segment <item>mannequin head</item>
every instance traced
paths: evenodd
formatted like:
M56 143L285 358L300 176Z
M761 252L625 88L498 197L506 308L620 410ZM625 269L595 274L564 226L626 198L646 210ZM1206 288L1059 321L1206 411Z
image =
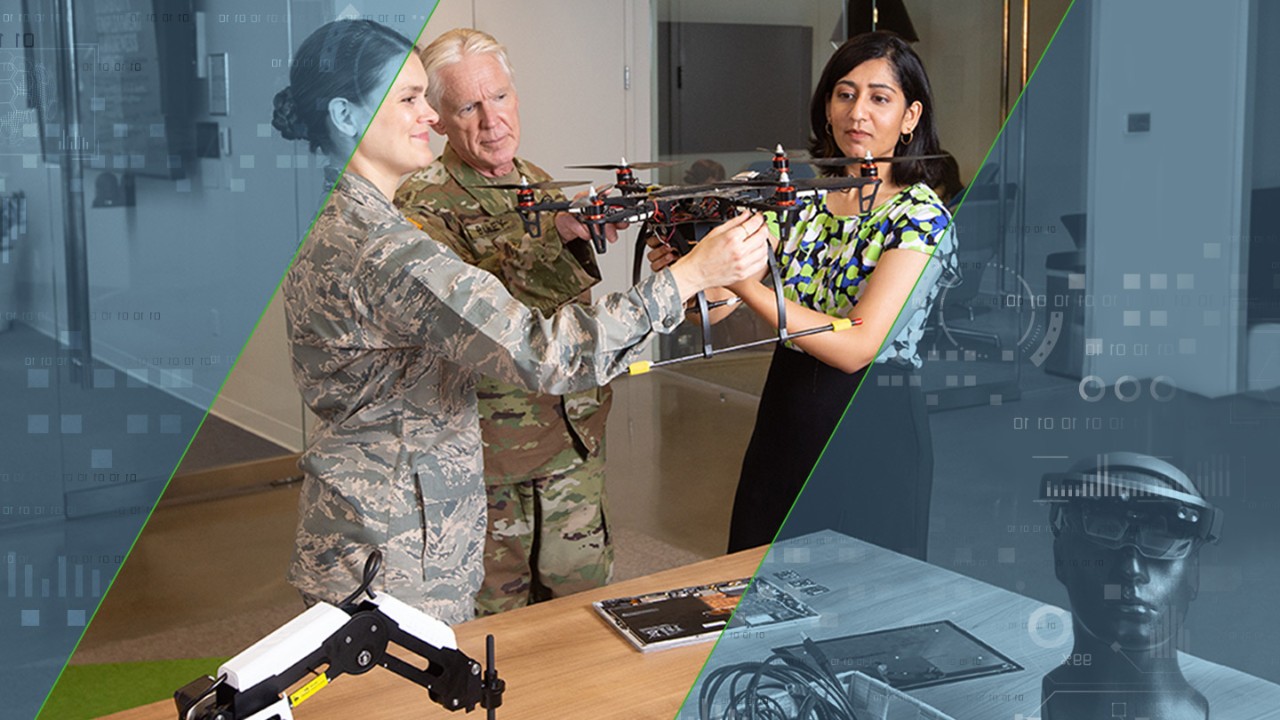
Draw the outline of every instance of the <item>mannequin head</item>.
M1041 497L1050 503L1057 579L1066 587L1077 632L1086 632L1106 646L1129 652L1154 651L1173 639L1199 589L1199 550L1204 543L1217 540L1222 515L1202 497L1188 477L1174 466L1155 457L1130 453L1109 453L1077 464L1068 473L1045 476Z

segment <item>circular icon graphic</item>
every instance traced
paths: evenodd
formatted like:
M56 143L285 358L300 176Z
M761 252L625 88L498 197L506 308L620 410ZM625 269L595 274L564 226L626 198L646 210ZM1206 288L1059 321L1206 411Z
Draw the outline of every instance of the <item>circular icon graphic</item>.
M1135 401L1142 395L1142 386L1136 377L1131 375L1124 375L1117 379L1114 386L1114 393L1119 400L1126 403ZM1126 389L1132 387L1131 391Z
M1178 389L1172 378L1165 375L1159 375L1152 379L1150 383L1149 391L1153 399L1159 402L1168 402L1174 399ZM1168 390L1162 390L1162 386Z
M1047 308L1044 294L1037 294L1023 276L1005 265L994 261L962 268L962 281L944 287L939 297L939 329L953 346L978 352L989 359L1008 361L1024 357L1038 368L1046 361L1058 342L1063 329L1064 313Z
M1078 386L1078 391L1081 398L1087 402L1099 402L1105 397L1108 387L1107 383L1100 377L1096 375L1089 375L1081 379Z
M1044 605L1031 613L1027 622L1027 629L1031 641L1039 647L1049 649L1060 647L1066 644L1072 638L1072 628L1070 620L1070 613L1054 606Z

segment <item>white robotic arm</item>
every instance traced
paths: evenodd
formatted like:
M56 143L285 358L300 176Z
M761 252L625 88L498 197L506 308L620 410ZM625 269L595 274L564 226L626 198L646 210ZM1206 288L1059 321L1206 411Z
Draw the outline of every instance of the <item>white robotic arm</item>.
M376 550L366 565L363 585L339 606L320 602L222 665L216 678L203 676L175 692L179 720L293 720L293 708L342 674L360 675L379 665L427 689L431 700L449 710L473 710L479 703L493 720L506 686L493 667L493 636L487 642L487 670L457 649L456 636L447 625L388 595L368 591L381 560ZM426 660L421 668L386 651L392 643ZM309 675L313 679L298 686Z

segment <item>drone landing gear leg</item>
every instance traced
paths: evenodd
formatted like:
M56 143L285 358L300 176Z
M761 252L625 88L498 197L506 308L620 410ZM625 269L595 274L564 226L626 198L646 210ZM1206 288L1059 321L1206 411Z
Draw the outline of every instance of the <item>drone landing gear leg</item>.
M783 293L781 269L778 264L776 254L771 251L768 255L768 266L775 294L778 323L778 342L784 342L791 337L787 329L785 299ZM797 219L795 210L787 210L779 213L780 225L780 242L787 242Z
M860 215L868 215L874 207L880 183L878 181L868 185L858 188L858 197L859 211ZM866 190L869 186L870 190Z
M709 358L714 354L711 338L711 329L710 310L706 296L704 291L697 293L696 298L700 317L703 346L702 357Z
M606 233L604 227L598 222L586 222L590 236L597 254L602 254L606 252L607 246Z
M532 237L537 238L541 236L541 224L536 213L528 212L522 210L518 213L522 221L524 231Z

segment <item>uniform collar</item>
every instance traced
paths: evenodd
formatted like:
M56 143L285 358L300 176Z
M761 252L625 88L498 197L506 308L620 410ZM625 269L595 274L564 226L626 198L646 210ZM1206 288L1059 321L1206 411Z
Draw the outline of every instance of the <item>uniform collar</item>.
M339 192L361 205L380 212L388 212L399 215L399 211L395 206L372 182L356 173L348 168L339 175L334 192Z
M498 215L511 211L515 206L515 192L511 190L490 189L486 186L499 182L499 180L487 177L461 160L451 145L447 144L440 158L441 164L455 182L489 215ZM542 169L518 157L513 160L518 177L527 178L529 182L542 182L551 178Z

